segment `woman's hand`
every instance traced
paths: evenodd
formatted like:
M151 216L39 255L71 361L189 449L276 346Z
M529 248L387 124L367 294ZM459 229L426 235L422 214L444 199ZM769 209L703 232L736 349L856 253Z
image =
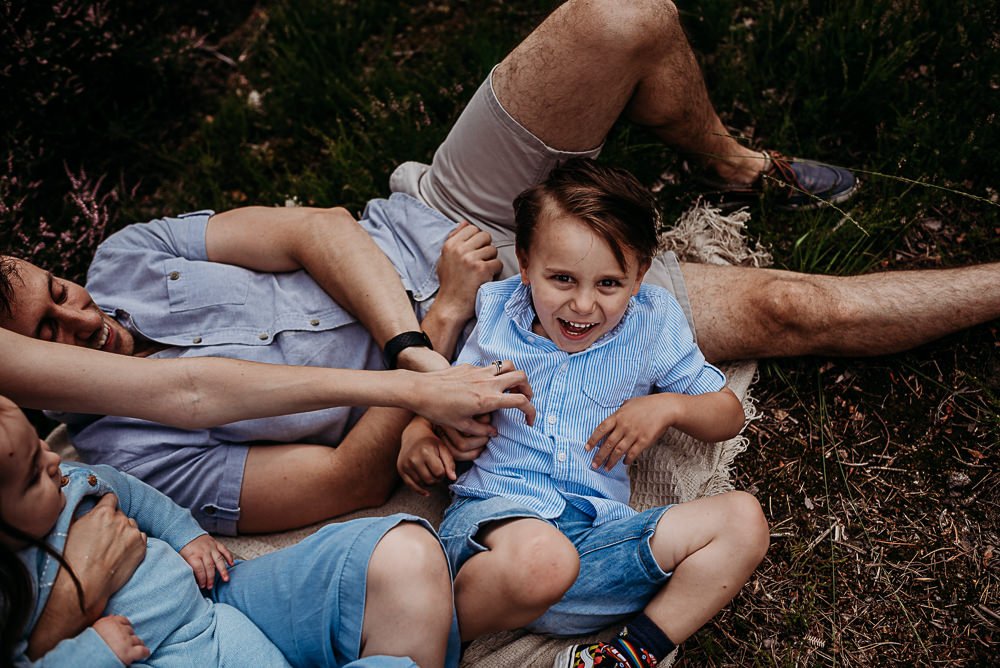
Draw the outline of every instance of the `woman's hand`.
M129 666L134 662L144 659L150 655L150 651L136 634L129 620L123 616L116 615L103 617L95 622L93 627L112 651L125 666Z
M495 430L489 422L479 422L476 417L504 408L515 408L522 411L529 425L534 424L535 410L530 401L532 392L525 373L515 369L512 362L504 360L498 368L495 364L485 367L463 365L440 371L423 373L413 378L415 386L408 396L408 409L429 419L432 423L450 427L470 436L495 436Z
M117 498L112 494L107 494L100 499L93 509L71 524L64 549L63 555L82 585L85 609L80 611L76 588L66 569L60 569L48 601L29 640L28 658L36 659L50 650L62 640L75 636L98 619L106 606L110 597L128 581L145 556L147 535L137 529L136 522L117 509Z
M108 493L100 499L93 509L71 524L63 555L83 585L88 607L100 605L98 612L102 611L108 599L128 581L145 556L146 548L146 534L138 530L135 520L128 517L117 508L117 496Z
M211 589L214 584L216 570L224 582L229 582L229 576L227 568L233 566L234 562L232 555L226 547L210 535L205 534L191 541L178 552L191 567L198 586L202 589Z

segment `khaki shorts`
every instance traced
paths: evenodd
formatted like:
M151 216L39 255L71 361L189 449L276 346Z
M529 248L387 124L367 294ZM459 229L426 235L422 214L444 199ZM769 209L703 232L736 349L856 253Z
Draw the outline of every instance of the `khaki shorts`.
M492 88L492 71L475 94L435 154L431 165L408 161L399 166L390 177L390 190L413 196L455 221L465 220L490 233L504 266L500 279L512 275L517 271L514 243L513 199L521 192L543 181L551 170L561 162L573 157L597 158L602 146L583 152L560 151L548 146L518 122L502 106ZM644 281L670 290L681 306L694 333L695 327L680 267L673 252L668 251L656 256Z

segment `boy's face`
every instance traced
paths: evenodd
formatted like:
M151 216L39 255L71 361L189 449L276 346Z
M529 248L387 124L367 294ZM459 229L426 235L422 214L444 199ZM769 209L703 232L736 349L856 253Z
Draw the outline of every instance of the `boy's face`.
M10 525L36 538L42 538L51 531L65 503L61 488L60 457L49 449L46 443L41 441L18 407L6 398L0 396L0 512L4 521ZM0 540L4 540L9 546L17 549L22 546L0 532Z
M601 336L617 326L624 314L630 299L638 290L647 267L640 267L633 253L626 250L627 267L623 270L607 243L580 220L549 204L543 208L536 226L531 247L527 252L518 254L522 282L531 286L532 298L538 320L533 327L535 333L549 338L564 352L573 353L585 350Z

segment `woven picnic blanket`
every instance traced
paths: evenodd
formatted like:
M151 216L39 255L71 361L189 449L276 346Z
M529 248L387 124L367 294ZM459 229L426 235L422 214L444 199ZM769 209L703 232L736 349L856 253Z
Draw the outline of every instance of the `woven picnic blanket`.
M705 443L671 429L657 445L648 449L633 466L631 505L639 510L685 501L733 489L730 473L736 456L747 447L747 438L742 435L722 443ZM699 203L683 215L671 230L663 235L665 247L675 251L682 260L716 264L767 265L771 258L765 251L748 249L744 235L748 212L741 211L725 215L712 207ZM553 638L518 630L494 634L477 639L465 650L461 666L480 668L507 668L512 666L551 667L555 654L567 644L604 638L618 630L615 626L594 635L571 638ZM426 498L402 486L383 507L355 512L329 521L340 521L403 512L427 518L436 528L448 503L447 491L442 487ZM244 559L253 558L296 543L330 522L321 523L281 533L220 538L235 555ZM727 374L728 386L742 400L748 420L756 418L756 409L748 393L756 372L755 361L742 361L719 366ZM69 458L75 458L64 427L58 427L47 439L53 448Z

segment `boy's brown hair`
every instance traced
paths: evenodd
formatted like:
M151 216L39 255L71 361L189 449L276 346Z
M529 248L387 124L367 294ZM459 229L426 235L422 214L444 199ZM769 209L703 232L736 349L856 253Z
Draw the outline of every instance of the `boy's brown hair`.
M630 173L623 169L602 165L590 159L572 158L554 169L542 183L524 191L514 201L516 250L520 253L529 253L536 225L546 203L557 206L561 211L582 221L607 242L620 266L627 267L625 249L631 250L637 258L640 266L648 266L659 247L657 232L660 216L652 194Z

